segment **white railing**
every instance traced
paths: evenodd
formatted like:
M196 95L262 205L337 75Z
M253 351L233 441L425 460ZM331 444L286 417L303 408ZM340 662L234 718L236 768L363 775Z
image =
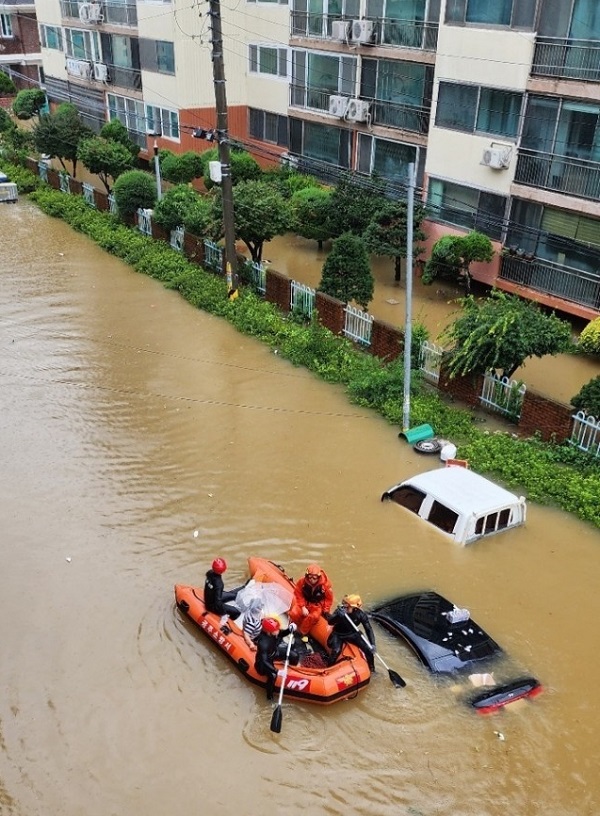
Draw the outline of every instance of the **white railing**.
M92 207L96 206L95 202L94 187L89 183L83 181L82 187L83 197L86 202Z
M581 410L572 416L573 422L573 426L569 443L577 447L584 452L588 452L596 456L600 456L600 420L591 415L586 415L585 411Z
M46 161L42 160L38 162L38 170L39 176L41 180L47 183L48 181L48 165Z
M437 384L439 380L441 365L444 351L443 347L437 345L426 340L422 343L419 353L419 367L426 379Z
M355 342L365 345L370 345L371 341L372 324L374 319L372 315L360 309L347 304L344 310L345 316L344 335Z
M118 208L113 194L112 193L108 195L108 199L109 211L111 215L118 215Z
M204 249L205 255L204 259L205 265L217 272L221 272L223 268L222 263L223 252L222 248L212 241L205 239L204 242Z
M180 226L170 232L170 246L174 249L180 252L183 250L184 234L184 228Z
M299 313L310 318L315 308L315 289L312 288L302 283L292 280L291 283L290 309L293 312Z
M492 373L487 373L484 378L482 392L479 399L483 405L516 421L520 418L526 387L524 383L512 380L507 377L499 377Z
M68 174L64 172L59 172L59 180L60 190L65 193L71 193L70 186L70 178Z
M253 261L249 262L250 272L253 284L257 292L264 296L266 292L266 268L262 263Z
M152 234L152 218L151 220L152 213L152 209L139 208L137 211L138 228L141 233L151 237Z

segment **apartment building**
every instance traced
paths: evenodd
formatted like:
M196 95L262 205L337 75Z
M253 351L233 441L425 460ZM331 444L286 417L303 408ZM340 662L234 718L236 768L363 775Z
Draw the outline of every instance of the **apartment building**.
M38 86L43 79L42 60L34 0L1 0L0 5L0 69L9 75L19 90Z
M594 0L291 0L221 0L230 134L265 162L284 159L330 180L344 170L385 179L390 196L405 196L409 163L416 165L418 193L428 206L430 244L441 235L476 228L488 234L498 251L494 263L473 270L475 278L583 318L595 317L600 310L600 2ZM145 151L151 147L148 132L158 134L159 144L176 152L212 146L193 138L195 129L215 127L209 6L180 2L93 0L36 0L47 92L52 102L73 101L96 129L111 116L118 116Z

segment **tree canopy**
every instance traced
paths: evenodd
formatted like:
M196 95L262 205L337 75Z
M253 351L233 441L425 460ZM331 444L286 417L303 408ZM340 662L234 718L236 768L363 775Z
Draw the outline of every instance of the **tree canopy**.
M160 167L163 178L168 181L174 184L189 184L193 179L202 177L204 172L204 162L201 154L194 151L188 151L182 154L176 154L168 150L161 150L159 154Z
M42 107L46 106L46 97L45 92L36 87L31 89L25 89L18 92L12 106L13 111L16 117L23 120L29 119L38 114Z
M492 243L488 237L477 231L473 231L465 236L446 235L441 238L433 245L431 257L426 261L422 282L426 285L430 284L438 277L444 277L459 281L464 281L468 292L470 292L471 280L470 265L474 262L488 262L492 260L494 253Z
M262 173L260 166L252 156L244 150L232 149L230 152L230 162L231 168L232 184L235 185L241 181L250 180L256 180L260 178ZM219 153L218 148L212 148L200 154L203 165L203 170L202 174L205 187L209 190L216 185L210 178L209 167L209 162L219 160Z
M330 223L328 218L331 206L331 191L321 187L306 187L295 192L291 197L292 219L292 229L299 235L310 240L317 241L319 249L322 249L323 242L331 237L330 228Z
M0 97L11 96L17 93L17 89L13 81L8 74L1 70L0 71Z
M93 136L80 142L77 151L77 157L91 173L97 175L104 186L107 194L111 191L110 179L116 180L120 175L133 167L134 159L130 151L120 142L104 138L100 136Z
M140 149L136 142L131 139L127 128L117 119L112 119L111 121L104 124L100 131L100 136L106 139L122 144L131 154L133 159L137 159Z
M113 193L120 216L134 215L139 208L145 209L152 208L156 199L156 184L152 176L141 170L133 170L125 171L116 181L113 188Z
M571 399L571 404L578 410L584 410L586 414L594 416L596 418L600 418L600 375L598 375L582 387L576 396Z
M450 375L481 374L490 371L500 371L503 376L511 377L527 358L553 355L569 350L572 346L570 323L559 318L553 313L547 314L535 303L493 289L490 296L480 301L469 295L462 300L463 314L452 324L445 329L442 339L453 344L448 363Z
M359 183L348 176L341 176L331 194L331 207L329 215L330 227L330 234L336 238L347 231L362 237L374 214L382 207L383 191L383 185L375 184L371 178L367 184Z
M363 239L368 250L376 255L393 257L394 261L394 281L401 281L401 259L406 258L407 250L407 204L403 201L389 201L385 200L372 217L363 235ZM415 205L413 212L413 258L417 258L422 251L422 247L417 243L425 239L425 235L420 227L421 223L425 216L425 209L420 205Z
M318 288L325 293L346 303L353 300L365 310L373 297L374 287L374 280L371 272L367 250L361 238L348 232L341 235L333 241L332 248L323 266L322 278Z
M180 226L185 226L190 232L198 237L204 237L212 220L212 201L206 197L201 196L186 184L180 184L166 191L161 199L154 208L153 215L153 220L167 231L173 230Z
M75 106L69 103L63 103L53 113L42 115L33 130L34 143L37 150L59 160L65 171L68 170L64 161L71 161L73 168L73 177L76 177L77 163L77 153L80 142L94 135L90 128L84 124Z

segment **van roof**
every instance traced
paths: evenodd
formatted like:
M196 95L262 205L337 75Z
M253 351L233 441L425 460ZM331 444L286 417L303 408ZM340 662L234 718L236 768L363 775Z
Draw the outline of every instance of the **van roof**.
M413 486L424 493L432 495L444 505L461 515L475 514L479 516L503 507L513 505L522 501L519 497L482 476L466 468L458 466L447 466L423 473L406 480L401 484Z

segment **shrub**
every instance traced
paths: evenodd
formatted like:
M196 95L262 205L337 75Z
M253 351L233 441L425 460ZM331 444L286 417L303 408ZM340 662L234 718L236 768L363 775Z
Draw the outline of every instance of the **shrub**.
M230 156L232 183L234 186L241 181L254 180L260 178L262 172L260 167L254 158L247 152L235 149L231 149ZM205 187L208 191L215 185L210 178L209 167L209 161L218 161L219 157L218 148L213 148L202 153L201 157L203 165L203 170L202 174Z
M600 374L583 386L579 392L571 400L572 405L578 410L584 410L587 414L591 414L595 417L600 418Z
M201 197L193 189L184 184L180 184L166 191L161 199L156 205L154 209L153 218L156 224L168 231L173 230L178 227L184 225L185 217L189 210L194 208L196 201Z
M0 97L12 96L18 92L15 85L11 78L4 71L0 71Z
M156 199L156 186L153 177L141 170L131 170L122 174L116 181L113 188L113 193L119 213L122 217L135 214L139 208L152 208Z
M367 251L361 238L348 232L334 240L331 251L323 267L322 278L318 288L327 294L344 302L355 300L365 310L373 296L374 286L374 280L371 271Z
M14 123L11 118L9 113L5 109L0 107L0 133L5 133L9 131L15 127ZM0 72L0 76L2 75Z
M40 110L46 103L46 96L44 92L39 89L26 89L18 92L12 106L14 114L20 119L29 119L38 114Z
M12 182L16 184L19 192L25 194L29 193L36 189L41 185L41 181L37 175L20 165L12 164L4 160L0 162L0 167L6 174Z
M579 347L584 353L591 354L600 355L600 316L586 325L581 334L579 340Z

